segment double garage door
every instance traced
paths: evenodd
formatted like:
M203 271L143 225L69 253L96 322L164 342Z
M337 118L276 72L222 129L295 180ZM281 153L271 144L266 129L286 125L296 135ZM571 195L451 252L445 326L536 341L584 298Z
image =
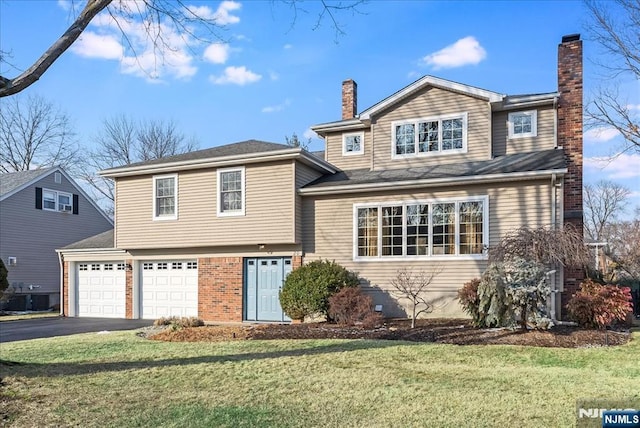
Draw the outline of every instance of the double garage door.
M196 260L162 260L140 262L140 317L147 319L154 319L170 316L198 316L198 269ZM79 263L77 272L78 286L78 316L126 318L126 266L124 262L114 262L106 263L97 262L93 263Z

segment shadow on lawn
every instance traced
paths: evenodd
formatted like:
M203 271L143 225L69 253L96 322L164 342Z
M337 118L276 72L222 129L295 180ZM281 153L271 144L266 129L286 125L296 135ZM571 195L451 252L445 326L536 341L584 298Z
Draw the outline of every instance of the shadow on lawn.
M202 364L213 364L231 362L271 359L287 357L297 357L364 350L379 348L384 348L401 345L418 345L413 343L392 341L367 341L357 340L348 342L326 345L315 347L276 351L244 353L238 354L165 359L159 360L125 361L118 361L99 363L24 363L0 359L0 368L2 376L51 377L81 375L104 372L112 372L173 366L180 366Z

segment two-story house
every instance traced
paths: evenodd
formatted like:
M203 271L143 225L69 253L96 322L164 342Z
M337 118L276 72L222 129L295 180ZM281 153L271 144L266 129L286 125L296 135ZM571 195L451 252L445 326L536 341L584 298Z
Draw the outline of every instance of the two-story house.
M61 264L55 250L60 247L113 228L112 221L75 182L65 171L57 167L0 174L0 256L8 270L8 281L14 292L13 298L8 304L8 309L21 310L45 310L60 303Z
M419 269L442 268L429 292L434 305L434 316L461 316L455 294L464 282L481 275L487 265L486 249L511 230L523 226L563 227L568 222L582 228L582 41L575 35L564 37L558 51L558 91L543 94L507 95L427 75L357 114L357 86L351 79L342 83L342 120L311 127L326 141L323 159L299 148L257 141L248 141L106 170L102 174L116 181L115 233L82 241L60 250L65 262L65 314L154 318L167 315L196 315L207 321L286 321L277 296L287 273L307 260L331 259L359 273L365 288L388 316L404 315L404 303L392 297L390 283L400 268ZM580 273L558 269L553 281L555 289L566 294L575 291ZM552 309L555 316L563 301L553 295Z

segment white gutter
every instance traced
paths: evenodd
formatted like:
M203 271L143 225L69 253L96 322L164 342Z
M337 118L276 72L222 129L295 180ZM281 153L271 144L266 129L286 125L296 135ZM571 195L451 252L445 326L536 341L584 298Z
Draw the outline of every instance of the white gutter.
M126 253L128 250L113 248L85 248L81 249L60 249L55 251L61 254L65 253L70 254L93 253L95 252L114 253Z
M326 134L328 132L340 131L344 131L358 129L366 129L366 123L356 118L345 121L341 121L322 124L312 126L310 129L320 135Z
M182 171L210 167L217 167L233 165L237 165L241 160L243 164L261 163L271 161L293 159L298 157L331 173L337 172L334 166L310 154L304 153L300 147L263 153L256 157L256 154L247 154L213 158L209 158L170 162L166 163L148 164L130 167L126 166L104 170L98 173L104 177L119 177L166 172L178 169Z
M62 255L61 253L57 251L58 253L58 257L60 269L60 316L64 316L64 267Z
M375 191L391 189L398 190L429 186L436 187L469 183L477 184L481 183L510 181L514 179L529 179L531 180L548 176L554 174L566 174L567 168L561 169L542 171L531 171L516 173L483 175L479 176L455 177L442 178L398 181L390 181L337 186L330 186L313 188L303 188L298 190L299 194L308 195L324 195L335 194L356 193L364 191Z

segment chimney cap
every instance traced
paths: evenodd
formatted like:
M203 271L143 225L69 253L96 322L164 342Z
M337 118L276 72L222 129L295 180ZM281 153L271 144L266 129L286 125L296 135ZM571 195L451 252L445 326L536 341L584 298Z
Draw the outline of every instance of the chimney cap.
M577 34L572 34L563 36L562 39L562 43L566 43L580 40L580 34L576 33Z

